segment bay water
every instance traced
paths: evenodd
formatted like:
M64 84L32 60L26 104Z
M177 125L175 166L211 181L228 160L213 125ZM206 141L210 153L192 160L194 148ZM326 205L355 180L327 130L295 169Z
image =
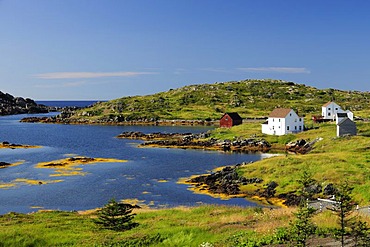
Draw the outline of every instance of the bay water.
M265 155L258 154L228 153L224 152L183 149L151 148L139 148L138 146L142 141L115 138L124 131L140 131L146 133L160 132L171 133L177 132L182 133L190 132L195 133L207 131L211 127L151 126L117 126L73 125L30 123L19 123L20 118L32 116L49 116L56 113L34 115L17 115L0 117L0 142L6 141L10 143L42 146L35 149L0 149L0 161L10 163L20 163L19 165L0 169L0 215L12 211L26 213L41 209L64 210L86 210L101 207L113 198L117 200L130 200L153 207L159 207L190 206L202 204L221 204L245 206L256 206L256 204L245 199L236 199L224 200L206 195L193 193L187 185L178 183L179 179L193 175L208 173L217 167L261 160ZM66 176L56 176L55 169L40 169L35 166L40 162L45 162L68 158L74 156L83 156L97 158L110 158L128 160L124 163L114 162L99 163L79 166L84 175ZM41 184L26 181L49 181Z
M49 100L43 101L37 100L36 102L37 104L41 104L46 106L57 107L88 107L100 101L97 100L76 100L72 101L58 100L51 101Z

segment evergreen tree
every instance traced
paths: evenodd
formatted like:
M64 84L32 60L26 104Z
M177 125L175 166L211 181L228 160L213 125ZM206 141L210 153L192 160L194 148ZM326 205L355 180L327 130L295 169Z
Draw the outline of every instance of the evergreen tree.
M344 245L344 238L347 233L347 229L346 228L350 227L353 222L354 218L349 216L352 214L355 204L353 200L352 199L351 195L353 188L353 187L349 185L348 181L343 182L345 183L339 185L339 187L336 192L335 195L336 204L333 205L333 207L332 211L338 216L338 220L340 227L339 232L341 240L341 246L343 247Z
M312 218L317 210L309 206L308 201L312 196L312 194L308 188L316 182L308 172L305 170L298 182L300 184L300 188L298 192L301 197L301 201L299 205L298 211L294 214L296 218L292 224L292 231L293 239L295 242L295 246L301 247L305 247L308 238L315 232L316 226L312 223Z
M133 223L132 220L136 214L133 214L132 211L134 207L130 204L120 203L116 202L115 199L111 199L103 208L98 211L98 218L94 222L99 225L100 225L104 228L119 231L127 230L137 226L137 223Z
M316 184L316 180L312 178L312 174L305 170L297 181L299 183L300 187L298 191L298 193L301 197L301 199L305 200L310 199L313 197L314 193L311 188L312 186Z
M370 228L368 227L367 223L360 220L354 222L351 225L352 231L351 229L351 234L354 239L354 246L357 247L365 247L370 246L370 237L369 232Z
M296 218L294 223L292 225L292 235L293 239L295 242L295 246L300 247L305 247L306 245L307 239L315 232L316 228L312 221L313 216L316 211L315 209L307 205L308 206L300 206L297 212L295 213L294 214Z

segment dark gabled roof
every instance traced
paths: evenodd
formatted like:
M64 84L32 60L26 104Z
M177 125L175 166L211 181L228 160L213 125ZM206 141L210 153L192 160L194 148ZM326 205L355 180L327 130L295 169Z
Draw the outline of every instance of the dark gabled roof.
M227 114L229 116L234 120L242 120L242 119L238 113L234 112L227 112L229 113L225 113L224 116Z
M352 120L347 117L347 118L342 119L337 125L340 126L347 122L347 124L354 124L355 126L355 124Z
M284 118L289 114L292 109L286 108L275 108L269 115L269 117L274 118Z
M347 113L337 113L337 116L343 118L344 117L348 117Z

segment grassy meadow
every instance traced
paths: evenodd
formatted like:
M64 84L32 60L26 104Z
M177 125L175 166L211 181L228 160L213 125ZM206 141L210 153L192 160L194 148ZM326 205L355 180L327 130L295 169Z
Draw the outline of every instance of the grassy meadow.
M188 208L160 209L156 210L144 209L135 210L137 214L134 220L139 226L128 231L118 232L98 228L93 222L94 214L79 214L75 212L61 212L57 211L33 213L28 215L12 213L0 216L0 246L175 246L198 246L204 242L215 243L219 246L231 246L233 236L246 231L255 232L257 236L268 235L270 230L279 227L282 222L288 222L291 217L291 210L284 209L280 211L260 210L245 208L218 206L198 206L200 207Z
M15 246L19 247L26 246L151 246L166 247L201 246L206 243L213 244L207 246L262 246L266 244L274 244L286 241L288 237L289 224L293 221L295 209L291 208L270 209L264 208L246 208L210 205L187 208L159 209L137 209L134 221L138 223L138 227L122 232L118 232L99 228L93 223L94 213L82 214L75 212L48 211L29 214L21 214L11 213L0 216L0 246ZM327 211L316 215L313 220L319 227L317 233L319 237L327 236L336 226L336 221L332 213ZM368 221L368 217L363 219Z

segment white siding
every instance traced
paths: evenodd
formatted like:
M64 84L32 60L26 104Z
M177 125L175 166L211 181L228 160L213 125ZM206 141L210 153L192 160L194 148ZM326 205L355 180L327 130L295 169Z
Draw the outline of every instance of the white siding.
M334 102L329 102L331 103L326 106L322 106L322 116L324 119L328 119L335 120L336 118L336 114L342 112L344 112L339 105L338 105Z
M268 123L266 124L262 124L262 133L272 135L283 135L291 133L295 133L300 132L304 130L304 122L303 118L300 118L292 109L289 114L284 118L273 118L269 117L268 119Z
M353 112L349 111L351 110L346 110L345 113L347 113L348 118L353 121L354 120L354 116Z

